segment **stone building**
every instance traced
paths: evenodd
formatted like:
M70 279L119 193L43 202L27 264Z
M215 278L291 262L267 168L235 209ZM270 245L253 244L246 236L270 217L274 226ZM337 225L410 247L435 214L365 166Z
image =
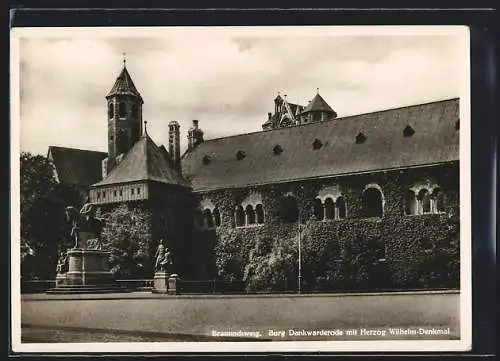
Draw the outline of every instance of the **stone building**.
M143 101L125 66L107 97L108 157L95 153L93 170L99 162L102 178L89 186L91 201L105 209L117 204L139 202L152 210L154 217L151 237L172 239L179 249L177 262L189 264L189 277L206 278L216 276L213 248L220 238L230 235L250 242L260 237L289 238L300 237L301 225L307 228L311 237L333 244L333 259L346 243L365 237L371 241L380 261L388 266L390 277L396 284L404 284L427 251L431 251L458 231L458 225L451 220L459 216L459 99L452 99L339 118L334 109L317 93L307 105L289 103L286 96L278 95L274 101L274 114L269 112L262 131L213 139L205 139L197 119L188 130L188 150L182 155L180 151L180 125L174 121L169 122L169 147L156 145L149 136L142 118Z

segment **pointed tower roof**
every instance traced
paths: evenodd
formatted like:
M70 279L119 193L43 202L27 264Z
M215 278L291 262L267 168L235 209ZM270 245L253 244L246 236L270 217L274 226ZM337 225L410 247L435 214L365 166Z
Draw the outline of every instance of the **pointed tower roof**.
M107 98L116 95L132 95L140 98L142 103L142 98L140 94L135 86L129 73L124 63L123 69L117 78L111 90L106 97Z
M112 170L105 179L93 185L94 187L98 186L116 184L140 181L153 181L166 184L190 187L189 183L169 164L164 152L154 142L146 132L140 139L124 157L120 163Z
M329 105L321 96L320 96L319 91L306 107L303 112L303 113L307 113L313 111L319 111L328 112L336 115L336 113Z

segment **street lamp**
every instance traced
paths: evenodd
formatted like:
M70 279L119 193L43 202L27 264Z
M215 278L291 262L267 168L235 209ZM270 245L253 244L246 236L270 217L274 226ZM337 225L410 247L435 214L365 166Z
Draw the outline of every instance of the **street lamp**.
M301 292L301 281L302 277L301 266L301 215L299 210L298 227L298 294L302 293Z

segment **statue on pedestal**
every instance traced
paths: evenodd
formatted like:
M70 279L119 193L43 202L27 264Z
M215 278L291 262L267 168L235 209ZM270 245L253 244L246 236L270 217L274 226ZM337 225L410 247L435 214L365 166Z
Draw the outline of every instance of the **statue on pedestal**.
M66 216L67 220L71 226L71 236L75 242L73 248L67 250L64 254L60 254L57 266L56 286L46 292L50 293L63 293L116 292L122 290L115 280L114 275L109 268L109 263L110 252L101 250L99 238L105 221L95 216L96 210L87 197L87 201L79 212L74 206L66 206ZM89 242L95 242L98 247L91 247Z

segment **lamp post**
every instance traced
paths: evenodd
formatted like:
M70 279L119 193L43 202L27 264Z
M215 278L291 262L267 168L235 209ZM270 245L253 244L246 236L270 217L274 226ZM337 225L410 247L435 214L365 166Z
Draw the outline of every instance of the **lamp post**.
M301 219L300 212L299 210L298 229L298 294L302 293L301 292L301 281L302 277L301 266Z

